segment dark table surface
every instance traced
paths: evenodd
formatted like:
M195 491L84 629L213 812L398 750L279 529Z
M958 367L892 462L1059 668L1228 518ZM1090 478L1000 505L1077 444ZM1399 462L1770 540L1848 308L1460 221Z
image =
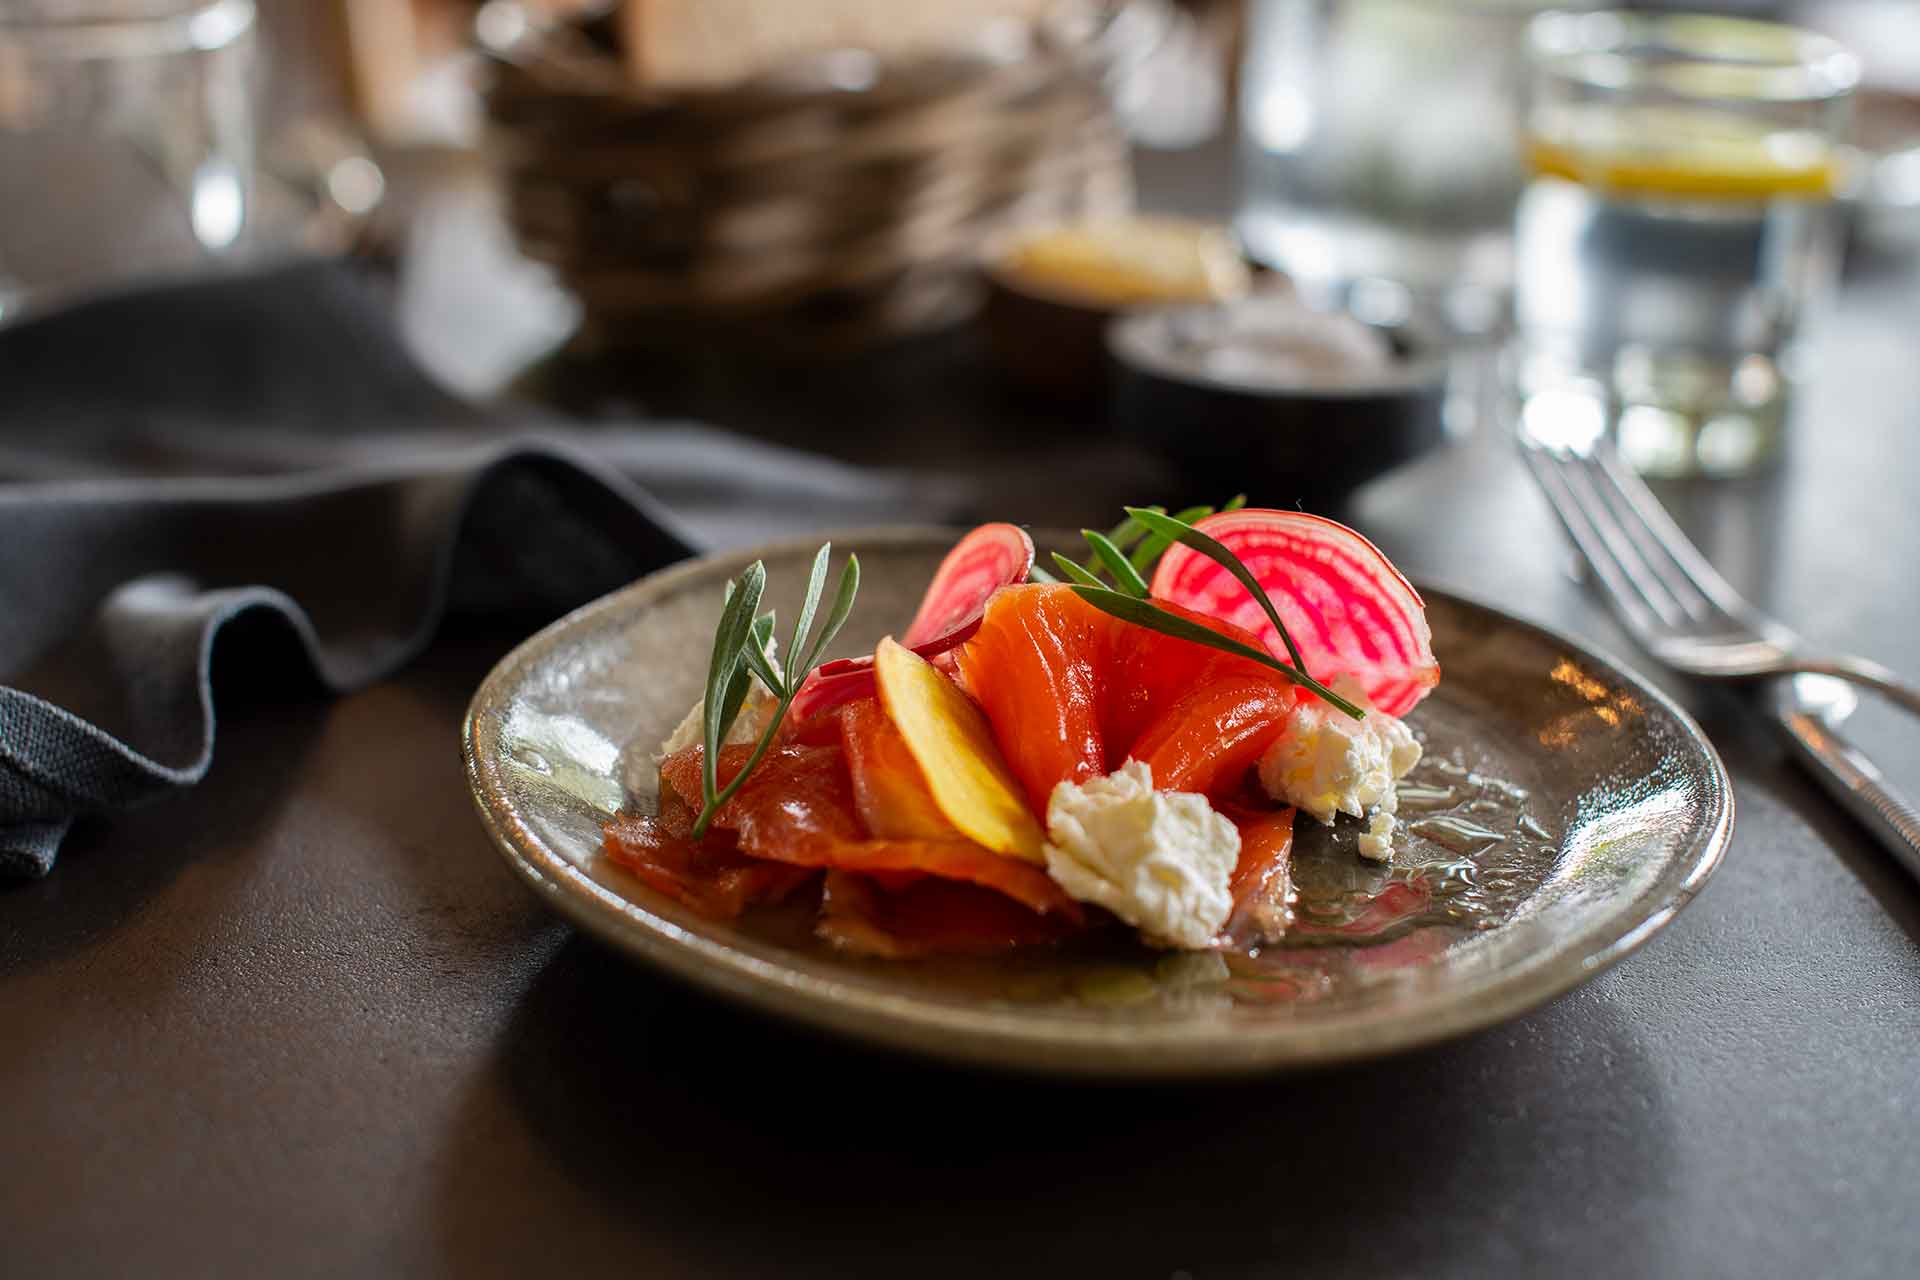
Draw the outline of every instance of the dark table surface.
M815 1039L682 991L571 932L512 880L472 817L456 736L469 692L522 629L448 635L399 679L331 703L294 690L227 715L211 778L193 793L114 824L82 827L52 877L0 893L0 1275L919 1274L1851 1275L1919 1275L1920 892L1798 772L1734 694L1677 688L1727 760L1739 804L1732 850L1705 894L1648 947L1570 995L1516 1022L1426 1052L1335 1072L1230 1086L1103 1088L961 1074ZM1920 358L1920 293L1912 276L1882 272L1854 285L1822 333L1790 463L1774 480L1670 495L1711 552L1754 594L1818 638L1920 673ZM1576 579L1558 531L1491 422L1361 493L1347 514L1405 565L1625 655L1629 645ZM935 426L975 459L967 473L1014 516L1065 522L1137 495L1154 466L1122 451L1049 484L989 396L935 380L917 401L896 376L885 403L829 445L906 464ZM1886 714L1859 729L1893 777L1920 791L1920 734ZM1084 441L1039 446L1041 457L1102 456Z

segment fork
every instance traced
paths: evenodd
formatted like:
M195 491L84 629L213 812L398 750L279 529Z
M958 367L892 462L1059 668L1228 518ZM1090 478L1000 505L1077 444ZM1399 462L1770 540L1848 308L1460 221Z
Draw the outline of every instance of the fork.
M1883 841L1911 872L1920 877L1920 811L1889 788L1870 760L1838 736L1837 730L1857 701L1838 680L1871 688L1920 716L1920 691L1883 666L1858 656L1811 654L1797 634L1743 599L1694 546L1639 477L1620 462L1604 439L1579 449L1551 444L1522 433L1522 455L1621 621L1640 645L1664 664L1687 675L1716 680L1770 680L1768 711L1820 782Z

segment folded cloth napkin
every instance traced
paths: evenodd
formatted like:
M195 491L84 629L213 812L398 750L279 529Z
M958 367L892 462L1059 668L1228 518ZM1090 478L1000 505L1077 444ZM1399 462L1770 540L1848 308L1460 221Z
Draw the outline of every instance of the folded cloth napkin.
M310 263L109 299L0 332L0 722L0 874L45 874L75 819L124 809L200 781L215 746L214 667L317 680L338 692L381 678L420 652L448 612L510 610L556 614L695 550L811 527L940 514L944 497L910 478L870 473L687 425L590 426L506 420L448 397L404 354L377 285L344 265Z

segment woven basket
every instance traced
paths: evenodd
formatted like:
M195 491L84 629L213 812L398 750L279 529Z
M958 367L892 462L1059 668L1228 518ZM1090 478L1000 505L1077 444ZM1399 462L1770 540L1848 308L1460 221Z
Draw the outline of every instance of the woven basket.
M773 77L722 90L647 95L631 87L617 58L572 29L549 30L497 50L487 96L491 153L503 177L509 218L524 253L553 267L584 306L578 346L670 349L719 343L806 354L848 349L940 327L965 317L978 300L976 257L987 238L1018 222L1123 212L1133 203L1127 149L1101 86L1097 21L1016 30L1015 53L968 52L886 66L857 51L826 55Z

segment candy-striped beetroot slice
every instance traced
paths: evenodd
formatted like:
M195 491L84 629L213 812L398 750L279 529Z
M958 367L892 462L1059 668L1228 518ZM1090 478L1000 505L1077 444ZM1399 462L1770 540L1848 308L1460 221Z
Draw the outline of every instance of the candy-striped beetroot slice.
M1026 582L1036 553L1029 535L1017 526L1002 522L980 525L963 537L943 560L929 584L917 612L900 643L929 660L944 655L971 636L978 627L988 598L1001 587ZM872 654L826 663L809 675L795 697L791 710L796 723L839 705L875 694ZM947 669L952 659L935 662Z
M790 710L789 723L799 725L838 706L877 695L877 684L874 676L871 655L861 659L848 660L855 665L828 674L823 666L810 673L796 693Z
M928 587L914 619L900 640L909 649L929 643L976 623L988 599L998 588L1026 581L1035 557L1034 545L1025 530L1006 522L982 524L966 534L944 559Z
M1372 704L1390 715L1405 715L1440 679L1423 604L1416 590L1367 538L1333 521L1299 512L1246 509L1205 517L1195 526L1223 544L1249 568L1279 611L1311 675L1328 684L1343 673L1356 678ZM1162 557L1151 583L1153 596L1205 613L1255 633L1275 656L1287 661L1287 649L1256 600L1225 568L1198 552L1176 544Z

